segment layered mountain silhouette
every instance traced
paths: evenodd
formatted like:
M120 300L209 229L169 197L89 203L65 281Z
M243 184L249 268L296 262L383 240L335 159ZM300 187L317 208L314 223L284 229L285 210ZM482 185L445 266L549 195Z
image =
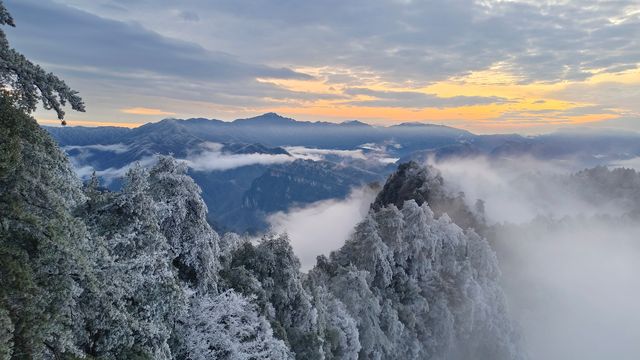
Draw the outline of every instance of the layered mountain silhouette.
M544 160L570 160L584 167L600 165L608 162L633 158L640 155L640 135L635 133L595 132L587 130L555 133L529 137L511 134L481 135L442 125L419 123L403 123L387 127L375 126L356 120L339 123L300 121L273 113L267 113L259 116L231 121L201 118L181 119L166 119L131 129L115 127L45 127L72 158L75 166L86 179L94 169L110 188L119 189L124 171L136 161L148 166L159 153L193 161L190 174L204 191L203 196L210 209L209 220L219 228L242 232L262 231L266 228L265 218L269 213L326 199L345 197L352 188L374 182L382 182L395 168L394 163L439 161L451 158L483 156L496 159L526 156ZM431 204L437 213L439 205Z

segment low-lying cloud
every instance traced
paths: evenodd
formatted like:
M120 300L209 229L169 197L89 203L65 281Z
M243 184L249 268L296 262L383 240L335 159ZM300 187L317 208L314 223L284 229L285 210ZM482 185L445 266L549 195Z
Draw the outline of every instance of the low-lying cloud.
M640 284L637 280L637 275L640 271L640 246L637 235L640 231L640 225L636 223L590 218L548 223L542 221L509 230L501 229L495 243L503 273L504 283L513 316L519 325L532 360L562 360L571 359L594 360L606 359L629 360L636 359L640 353L640 329L637 325L640 321Z
M324 160L327 155L332 155L342 157L346 157L356 159L366 160L368 158L361 149L350 150L330 149L309 148L301 146L291 146L285 148L290 154L298 158L308 159L316 161Z
M299 146L284 147L288 154L246 153L229 153L224 151L224 145L217 143L209 143L202 144L201 151L192 154L183 160L192 169L196 171L223 171L245 166L256 165L268 165L289 163L299 159L318 161L328 160L328 157L332 156L346 159L361 160L370 160L382 163L392 163L398 160L397 158L391 158L382 153L376 152L367 153L361 149L332 149L310 148Z
M139 165L144 168L150 167L157 162L157 156L147 156L121 167L111 167L106 169L98 170L91 166L76 166L74 169L77 175L82 179L88 179L94 172L99 177L106 186L110 185L115 179L123 178L132 167Z
M287 163L295 160L295 157L285 154L270 154L260 153L240 154L228 153L223 151L223 145L215 143L207 143L202 146L202 151L189 156L183 160L190 168L196 171L223 171L245 166L256 165L267 165Z
M376 195L376 191L367 186L352 190L349 196L343 200L327 200L316 202L304 207L292 209L287 212L279 212L271 215L268 219L273 232L287 232L294 251L301 261L303 272L311 269L315 264L317 256L321 254L328 255L331 251L339 249L353 232L355 225L365 217Z
M103 152L111 152L117 154L126 153L130 148L128 145L120 143L117 144L111 144L105 145L101 144L83 145L70 145L62 147L66 151L70 151L74 150L83 151L91 150Z
M637 235L640 231L640 223L628 206L631 198L621 199L619 189L580 188L575 177L568 176L577 164L542 162L527 158L493 161L483 158L450 160L432 164L442 172L445 182L454 191L464 191L470 204L483 198L487 218L492 227L489 237L498 255L503 275L504 286L512 315L520 327L531 360L600 359L635 359L640 352L640 329L637 325L640 321L640 283L636 280L640 269L640 243ZM625 182L625 175L604 183Z
M631 159L621 160L617 161L611 164L612 167L618 167L629 168L633 169L637 171L640 171L640 157L636 157Z
M430 161L442 174L448 187L451 191L464 193L469 206L473 206L477 200L483 200L485 204L485 215L490 224L507 222L517 224L526 223L538 217L547 217L557 219L568 216L591 216L599 214L610 214L619 215L621 210L617 201L602 203L593 203L588 197L579 195L581 189L574 189L568 179L570 173L580 170L580 166L562 161L542 161L529 157L520 157L511 159L491 160L485 157L448 160L439 162Z

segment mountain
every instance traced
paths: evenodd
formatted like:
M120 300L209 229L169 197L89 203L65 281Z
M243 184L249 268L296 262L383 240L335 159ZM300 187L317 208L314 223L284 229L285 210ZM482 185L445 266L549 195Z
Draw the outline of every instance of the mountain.
M473 229L482 234L486 227L483 220L484 216L481 202L477 205L476 209L469 209L465 203L463 194L454 194L445 189L444 180L437 170L430 166L422 166L415 162L399 164L398 170L390 176L372 205L372 209L378 210L390 205L401 209L408 200L414 201L418 205L427 204L437 217L447 214L455 224L464 229Z
M358 358L371 359L473 359L478 360L525 359L519 339L506 308L506 300L501 288L497 259L487 240L479 235L470 227L465 230L444 213L438 214L432 210L432 203L439 202L440 194L446 194L441 177L429 168L423 168L414 163L403 164L389 177L367 217L357 225L353 234L339 250L332 252L329 258L319 256L317 265L309 274L308 281L314 286L326 287L344 306L357 325L361 347ZM465 207L463 200L459 205Z
M368 124L360 121L358 120L351 120L349 121L345 121L339 124L339 125L347 127L370 127L372 126Z
M89 127L78 126L58 127L52 127L48 126L44 128L57 140L60 145L80 145L103 144L111 144L121 142L132 130L128 128L111 126Z
M71 157L74 166L85 179L95 170L113 191L121 186L123 173L136 162L150 166L158 154L171 155L189 162L189 173L204 190L205 203L210 207L209 220L219 228L241 232L258 232L266 229L266 216L273 211L285 211L294 206L303 206L315 201L344 197L353 186L360 186L372 181L382 182L393 170L395 161L422 163L456 158L485 157L492 159L531 157L542 160L572 161L580 168L612 163L640 156L640 135L633 133L594 132L585 130L577 132L562 131L550 134L528 137L513 134L495 135L478 135L448 126L419 123L404 123L387 127L372 126L356 120L339 123L298 121L271 112L259 116L227 122L214 119L166 119L131 129L111 127L45 127Z
M172 143L187 135L198 138L204 141L227 142L259 143L270 146L308 146L312 147L350 149L366 143L392 141L406 143L408 146L417 141L422 146L428 146L432 140L436 141L432 146L439 146L443 141L454 142L461 138L474 137L471 133L442 125L422 126L416 131L406 131L404 126L376 127L357 121L350 121L339 124L324 122L306 122L284 117L274 113L267 113L253 118L239 119L229 122L198 118L185 120L173 119L165 119L156 123L149 123L134 129L122 129L108 136L106 131L94 130L90 128L46 127L62 146L94 144L97 136L92 134L104 133L103 144L122 143L128 144L146 136L156 136ZM88 136L92 141L84 140Z
M243 126L289 126L302 124L294 119L283 117L273 112L269 112L262 115L250 118L233 120L232 125Z
M300 159L288 164L272 167L252 182L251 186L243 196L243 207L251 209L259 209L267 213L286 210L292 206L311 203L320 200L336 198L343 198L347 196L351 188L380 179L379 174L353 167L346 168L332 162L305 160Z

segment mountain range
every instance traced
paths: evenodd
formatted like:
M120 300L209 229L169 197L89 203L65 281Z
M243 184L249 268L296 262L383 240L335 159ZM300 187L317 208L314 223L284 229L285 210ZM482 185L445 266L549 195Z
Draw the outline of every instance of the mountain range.
M396 163L438 161L453 157L472 157L483 156L491 159L514 158L525 156L543 160L563 161L570 160L580 168L626 161L640 156L640 134L627 132L623 133L581 129L528 137L514 134L480 135L448 126L418 123L405 123L386 127L374 126L355 120L339 123L298 121L272 113L228 122L214 119L195 118L187 119L166 119L131 129L118 127L45 127L70 157L78 174L86 179L94 171L107 188L120 189L124 173L136 163L149 167L158 154L172 155L187 162L190 174L203 190L203 197L210 210L209 221L219 229L253 233L266 230L268 225L265 219L269 214L322 200L346 197L352 188L382 181L396 168Z

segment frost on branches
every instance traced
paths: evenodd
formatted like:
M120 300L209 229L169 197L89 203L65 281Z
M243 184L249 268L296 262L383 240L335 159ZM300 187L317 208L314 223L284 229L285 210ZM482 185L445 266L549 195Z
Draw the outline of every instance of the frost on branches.
M251 303L249 299L237 294L232 290L228 290L215 297L206 297L194 299L189 318L185 325L186 331L186 345L188 358L192 360L206 360L210 359L231 360L244 360L293 359L293 355L282 340L274 338L269 322L258 314L255 304Z

